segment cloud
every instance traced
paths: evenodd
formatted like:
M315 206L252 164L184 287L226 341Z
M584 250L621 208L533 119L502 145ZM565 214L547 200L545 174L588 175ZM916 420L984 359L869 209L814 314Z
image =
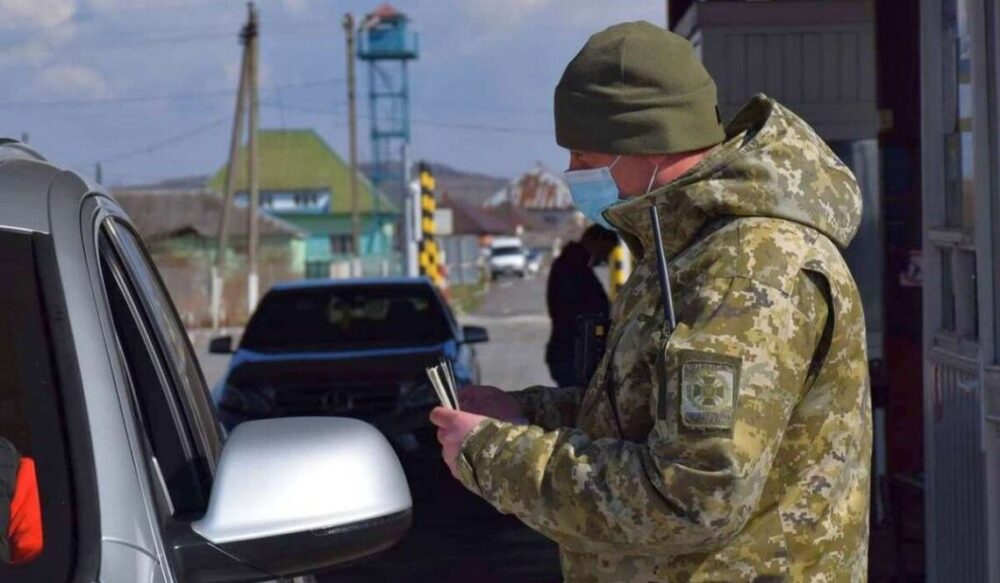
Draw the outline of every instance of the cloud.
M75 24L69 21L64 25L45 29L17 42L7 42L7 48L0 53L0 67L23 65L38 65L47 61L66 45L76 38L78 30Z
M0 0L0 20L26 27L33 27L48 28L58 26L67 23L72 19L78 8L76 0Z
M508 0L500 2L493 0L472 0L465 5L470 12L472 17L483 23L493 26L500 25L508 26L517 24L536 14L548 6L557 3L557 0Z
M0 21L10 27L1 29L5 48L0 54L0 67L24 66L37 66L49 60L65 46L76 38L78 30L74 19L78 12L77 0L0 0Z
M110 97L112 92L107 82L99 72L89 67L67 65L51 67L44 69L36 75L33 84L34 90L40 93L63 96L98 99Z
M186 6L191 4L190 0L86 0L87 6L92 10L101 12L124 11L143 11L154 10L162 8L170 8L174 6Z
M613 3L606 0L575 0L571 3L559 0L466 0L463 5L473 18L488 26L508 28L515 25L531 24L526 22L532 20L560 28L592 28L595 23L603 23L637 19L646 19L661 25L666 18L663 2L645 3Z

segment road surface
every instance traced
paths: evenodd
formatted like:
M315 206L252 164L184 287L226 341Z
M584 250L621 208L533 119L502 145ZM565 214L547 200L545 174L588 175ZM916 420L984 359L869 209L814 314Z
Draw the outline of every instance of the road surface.
M496 386L506 390L518 390L532 385L552 383L551 379L544 361L544 352L550 328L545 306L545 282L542 277L528 280L502 280L491 285L490 291L476 313L460 318L463 324L484 326L490 332L490 342L477 349L480 357L483 384Z
M433 581L447 583L553 583L560 580L556 546L511 517L501 515L483 501L469 493L449 475L435 450L403 460L414 500L414 526L400 545L381 556L354 567L338 570L319 577L322 582L360 582ZM545 310L545 278L523 280L502 280L494 284L475 313L459 317L461 324L485 326L492 339L478 348L483 382L509 390L552 382L543 360L549 325ZM195 333L193 338L208 386L213 387L222 379L228 363L228 356L210 355L207 350L209 334Z

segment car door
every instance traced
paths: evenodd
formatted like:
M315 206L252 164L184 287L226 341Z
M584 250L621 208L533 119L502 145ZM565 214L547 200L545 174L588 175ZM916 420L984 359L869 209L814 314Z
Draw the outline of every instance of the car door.
M114 329L115 341L114 351L125 373L129 408L139 429L137 437L155 498L151 514L160 532L160 547L156 551L164 579L172 580L180 570L175 550L195 540L188 525L205 512L223 436L193 351L160 279L137 235L124 217L114 212L100 220L97 234L101 284Z
M187 549L206 544L190 530L190 522L204 515L225 432L219 422L194 351L161 279L138 236L125 217L112 209L112 214L101 222L98 238L102 281L115 325L119 354L128 371L134 410L143 429L142 441L157 498L155 512L163 545L160 558L163 569L157 574L167 580L184 580L183 566L177 558ZM250 565L244 565L246 579L258 579L262 574ZM313 577L298 577L291 583L308 583ZM238 570L230 568L226 575L239 578Z

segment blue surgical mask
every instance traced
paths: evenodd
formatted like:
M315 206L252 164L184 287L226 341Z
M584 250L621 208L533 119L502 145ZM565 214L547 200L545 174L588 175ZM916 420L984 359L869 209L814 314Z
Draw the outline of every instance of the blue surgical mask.
M611 174L611 170L622 156L618 156L609 166L591 169L565 171L565 178L575 206L587 219L608 229L616 230L603 216L603 212L620 201L620 194L617 184Z
M607 229L617 231L604 217L604 211L620 202L620 192L610 170L616 165L622 156L618 156L609 166L593 169L565 171L565 178L575 205L589 220ZM647 189L647 194L652 191L660 167L658 163L650 179Z

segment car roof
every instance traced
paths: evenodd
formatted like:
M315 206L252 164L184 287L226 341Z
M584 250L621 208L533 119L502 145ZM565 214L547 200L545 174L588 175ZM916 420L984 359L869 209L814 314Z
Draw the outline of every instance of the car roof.
M50 163L38 153L19 141L8 138L0 138L0 193L0 228L50 233L50 209L51 197L58 196L82 199L93 189L82 177Z
M365 278L343 279L309 279L275 284L271 289L275 291L284 291L304 289L373 286L383 287L392 286L431 286L430 280L425 277L388 277L386 278Z

